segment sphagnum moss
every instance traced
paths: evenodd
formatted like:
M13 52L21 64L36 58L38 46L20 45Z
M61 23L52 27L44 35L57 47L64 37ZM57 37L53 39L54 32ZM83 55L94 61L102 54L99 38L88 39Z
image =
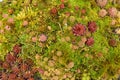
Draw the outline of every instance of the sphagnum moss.
M119 12L119 0L90 0L92 1L86 0L87 1L81 0L51 0L53 1L45 0L47 1L41 0L22 0L18 1L10 0L12 1L5 0L1 0L0 3L0 61L0 69L4 72L0 73L0 78L7 80L8 78L13 80L14 79L19 79L23 80L27 78L29 80L34 80L38 79L40 75L43 79L54 80L61 80L66 79L74 80L79 79L88 80L95 79L93 80L102 79L116 79L120 75L119 71L120 67L119 58L120 43L119 38L120 33L119 26L120 21ZM16 76L24 71L27 71L23 74L27 76ZM5 74L4 69L10 69L11 73L7 72ZM38 72L33 78L33 75L37 70ZM15 64L15 63L19 63L19 66ZM30 62L31 64L27 63Z

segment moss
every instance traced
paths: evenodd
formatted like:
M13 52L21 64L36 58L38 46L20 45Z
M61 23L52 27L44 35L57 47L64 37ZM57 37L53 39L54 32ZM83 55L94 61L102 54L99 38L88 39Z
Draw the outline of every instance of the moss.
M115 19L117 24L111 25L111 20L112 22L113 18L106 14L103 18L99 16L99 12L101 9L94 0L62 0L65 2L61 2L61 0L38 0L40 1L34 0L22 0L18 1L12 0L10 1L6 0L2 1L4 2L0 2L0 20L3 24L4 25L0 26L0 30L2 30L5 32L0 32L0 59L4 60L4 57L7 53L12 51L12 47L16 44L21 44L22 46L21 56L23 59L30 58L35 61L35 66L44 68L50 75L49 77L51 80L50 76L54 76L54 70L56 69L60 69L64 74L69 73L74 74L73 76L77 78L78 79L84 79L88 80L93 79L117 79L117 75L119 75L118 71L120 67L119 60L120 62L120 57L119 53L120 47L119 35L114 33L113 31L117 28L119 27L119 17L115 18L114 17L114 21ZM86 29L87 34L80 36L74 36L72 32L72 30L73 26L78 23L80 23L84 25ZM83 47L79 47L78 43L81 41L82 37L85 37L87 40L90 36L94 38L94 44L91 46L84 45ZM87 26L89 21L95 21L96 23L97 28L94 33L89 32L88 28ZM115 7L118 11L120 6L116 3L108 2L103 8L107 10L111 7ZM40 34L44 34L47 36L47 40L44 42L40 42L39 40L39 36ZM111 39L115 39L117 43L117 45L113 47L109 45L109 40ZM14 24L11 24L6 21L10 18L14 18ZM67 67L70 62L71 62L75 63L73 67L69 69ZM54 7L57 11L57 13L55 13L55 15L50 12ZM54 63L54 67L51 67L47 64L52 61ZM5 28L6 25L10 26L11 29L8 32ZM62 51L62 56L57 56L57 50L58 51ZM8 14L8 18L3 18L2 15L4 14ZM24 21L27 21L28 23L25 27L23 24ZM64 8L62 9L60 8L60 4L64 4ZM63 80L62 76L64 75L59 75L59 79ZM36 39L33 43L32 38L32 37L36 37ZM80 74L75 71L79 69L81 70ZM48 77L43 74L37 74L43 76L44 78ZM48 58L48 61L44 62L44 58ZM82 10L86 10L85 11L84 15L81 11ZM9 10L13 10L12 14ZM77 6L79 9L75 9ZM55 57L56 55L57 59L56 61ZM36 60L36 56L37 54L37 58ZM87 35L90 34L89 36ZM38 57L39 54L39 59Z

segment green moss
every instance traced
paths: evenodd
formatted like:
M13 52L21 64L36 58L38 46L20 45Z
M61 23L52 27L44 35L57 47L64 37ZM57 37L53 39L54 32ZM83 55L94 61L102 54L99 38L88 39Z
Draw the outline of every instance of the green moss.
M36 66L45 68L46 71L50 72L50 70L59 69L66 69L70 61L74 62L74 67L73 67L67 71L64 70L63 73L74 73L73 77L74 76L80 79L85 80L89 80L91 79L96 80L96 79L100 80L106 77L105 79L116 79L116 75L119 75L118 71L120 67L119 68L120 64L119 62L120 60L120 56L119 52L120 50L120 46L119 35L117 35L112 31L117 28L115 26L119 27L119 20L118 18L114 18L118 23L113 26L109 23L114 19L107 15L103 18L102 18L98 15L98 11L102 9L96 4L95 0L65 0L64 5L65 3L65 7L64 9L60 9L59 5L63 3L59 0L42 0L38 1L36 0L32 0L32 2L28 2L31 0L24 0L16 1L12 0L11 2L8 2L8 0L4 0L3 2L0 2L0 21L2 21L4 26L0 26L0 30L4 30L4 33L0 33L0 59L4 60L4 56L9 52L12 51L13 46L16 44L20 44L22 45L22 49L21 56L25 59L28 57L32 59L36 62ZM76 23L80 23L86 26L86 31L88 30L87 25L89 21L95 21L97 25L97 31L93 33L89 37L93 37L95 42L92 46L88 46L86 45L83 47L79 47L78 46L78 42L81 41L81 36L74 36L71 29ZM57 60L56 59L55 65L52 69L50 68L46 69L46 66L49 67L46 62L43 61L43 58L47 56L48 60L53 60L53 56L56 56L56 51L60 51L62 52L62 56L58 57L57 55ZM111 7L115 7L119 10L119 5L108 2L108 3L105 7L106 10ZM48 39L44 42L40 42L39 39L39 35L42 34L46 34L47 38ZM114 39L117 41L117 45L114 47L110 46L108 42L110 39ZM53 7L57 7L58 13L54 15L54 14L50 13L50 11ZM15 23L14 24L10 24L6 21L9 17L14 19ZM9 31L5 30L5 25L9 25L12 29ZM23 26L23 21L24 21L27 20L29 24L27 26ZM38 37L36 42L32 42L32 37L35 37L34 36ZM36 60L35 55L38 54L42 57L38 60ZM81 14L81 12L82 8L83 9L87 10L85 14ZM2 15L4 14L8 14L8 18L3 18ZM13 13L11 15L8 11L9 9L13 9ZM77 73L76 70L80 68L81 74ZM72 46L74 45L78 47L78 48L79 49L73 49ZM75 10L75 6L76 6L80 7L78 11ZM66 16L65 14L66 12L70 13L70 16ZM68 42L65 37L69 37L70 39ZM98 54L98 53L102 53L102 57ZM44 63L47 65L40 65L39 63L43 64ZM52 27L50 28L52 29L48 29L48 26ZM85 36L84 36L84 37L89 38Z

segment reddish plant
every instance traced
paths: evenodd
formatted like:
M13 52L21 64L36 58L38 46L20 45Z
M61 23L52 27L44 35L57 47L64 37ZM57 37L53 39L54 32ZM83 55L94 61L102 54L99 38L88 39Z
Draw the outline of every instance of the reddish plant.
M27 80L36 80L34 78L30 78Z
M91 38L88 38L86 42L87 47L88 46L92 46L94 44L94 40L91 36Z
M52 12L50 13L56 15L58 12L57 8L53 7L55 8L52 8L50 12Z
M2 73L1 77L2 79L0 80L7 80L8 79L8 75L6 73Z
M2 77L2 71L0 71L0 80Z
M15 79L17 80L26 80L22 77L20 76Z
M12 72L15 74L19 74L20 70L17 66L13 67L12 68Z
M108 13L110 17L116 17L117 16L117 12L118 12L116 8L114 7L112 7L108 9Z
M7 69L11 68L10 67L9 63L5 62L3 62L2 67L2 68Z
M99 14L100 17L105 17L107 13L107 12L105 9L101 9L98 14Z
M16 55L21 52L21 47L20 46L16 44L13 48L13 51L15 54Z
M12 63L16 60L15 56L10 53L9 52L6 56L6 62L11 63Z
M25 77L23 78L27 78L25 79L32 77L34 75L30 72L32 71L26 71L23 76Z
M79 36L84 35L85 31L86 31L85 26L79 23L75 25L72 30L74 35Z
M62 4L61 3L59 7L61 8L59 9L64 9L65 7L64 3L63 3Z
M68 18L71 14L70 12L65 12L65 14Z
M20 64L23 63L23 59L19 57L16 59L16 62Z
M12 9L10 9L8 10L9 14L11 14L15 11Z
M4 30L0 30L1 35L3 32L4 34Z
M93 33L94 32L97 30L97 26L96 22L92 21L91 21L89 22L88 23L88 30Z
M24 21L23 21L22 25L25 26L27 26L29 24L27 20L26 20Z
M11 27L7 25L6 24L5 28L7 31L11 30Z
M36 73L38 70L38 68L32 68L31 72L34 73Z
M0 60L0 68L2 66L3 62L4 61Z
M109 40L109 45L113 47L115 47L117 44L116 40L112 39Z
M44 70L43 70L40 68L37 69L40 74L44 74Z
M10 79L13 80L16 78L16 74L10 73L9 75L9 79L8 80Z
M64 3L64 0L61 0L62 3Z
M25 63L24 63L20 65L20 70L23 72L28 70L29 66Z
M96 0L96 1L98 5L98 6L103 7L108 3L108 0Z
M39 37L39 41L41 42L45 42L47 40L47 36L45 34L41 34Z
M81 14L85 14L86 12L85 8L84 10L83 8L81 11Z
M2 17L4 18L8 18L8 14L3 14Z
M36 42L37 41L37 37L32 37L32 42Z
M76 6L74 7L76 11L79 11L80 7L79 9L79 6Z
M10 24L14 24L14 19L12 18L10 18L6 21Z
M25 62L28 66L32 66L33 64L33 60L29 58L27 58Z
M0 66L3 70L3 72L0 72L0 80L34 80L35 73L36 75L38 73L43 74L44 73L44 69L43 71L42 69L33 67L34 62L31 60L33 59L27 58L25 62L22 58L20 58L19 54L16 58L13 54L12 56L12 53L8 53L5 58L5 61L1 61L0 59ZM16 49L16 44L15 47ZM15 50L14 52L16 52Z

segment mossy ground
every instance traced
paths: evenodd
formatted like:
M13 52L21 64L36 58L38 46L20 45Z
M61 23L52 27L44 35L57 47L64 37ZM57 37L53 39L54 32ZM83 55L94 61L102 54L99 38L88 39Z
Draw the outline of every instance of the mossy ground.
M62 80L66 76L65 80L76 80L74 79L81 80L89 80L94 79L92 80L106 79L104 80L113 79L117 79L120 73L120 46L119 35L116 35L113 31L114 29L119 27L120 25L120 18L114 18L117 22L113 27L111 24L112 18L108 15L103 18L101 18L98 14L98 13L101 8L96 4L95 0L65 0L64 5L65 3L65 8L60 10L59 6L62 2L59 0L3 0L0 4L0 22L2 23L0 26L0 30L4 30L5 31L0 34L0 59L4 60L4 55L5 57L6 53L10 52L15 44L21 44L22 46L21 57L25 59L26 58L30 58L34 61L36 65L34 65L41 68L44 70L44 74L40 74L40 76L44 79L53 80L53 78L57 78L54 80ZM96 32L92 34L90 33L86 36L74 36L71 29L77 23L81 23L85 25L87 25L89 21L95 21L98 27ZM78 43L79 42L80 42L83 37L87 38L89 36L94 38L95 43L91 46L88 46L84 44L81 48ZM112 2L108 2L104 9L108 9L110 7L115 7L119 9L120 9L120 6L117 4L112 4ZM110 46L107 42L111 39L115 39L117 41L117 45L114 47ZM45 34L47 37L47 41L43 42L38 41L40 34ZM55 7L58 11L58 14L56 15L51 14L50 10ZM14 24L10 24L6 21L10 18L14 18ZM29 22L27 26L23 26L23 23L25 20ZM6 30L5 28L6 24L10 26L10 30ZM85 9L86 13L85 14L81 14L81 9ZM34 42L32 41L32 37L36 37L38 39ZM9 16L6 18L2 17L5 13ZM75 10L75 6L79 6L79 10ZM71 14L70 16L65 15L66 11L67 12ZM12 12L9 11L12 10ZM61 53L61 55L58 54Z

